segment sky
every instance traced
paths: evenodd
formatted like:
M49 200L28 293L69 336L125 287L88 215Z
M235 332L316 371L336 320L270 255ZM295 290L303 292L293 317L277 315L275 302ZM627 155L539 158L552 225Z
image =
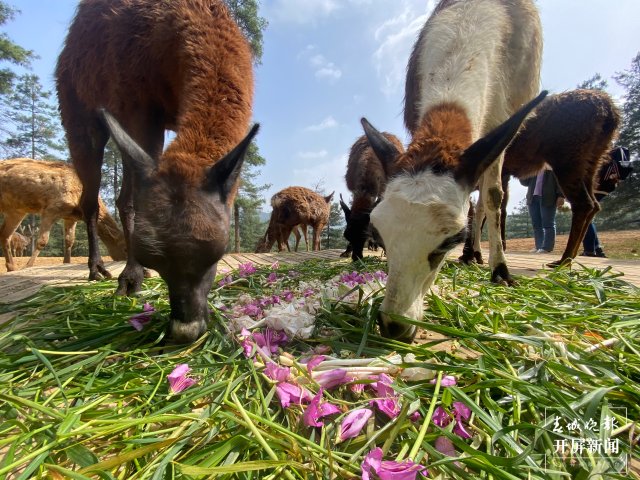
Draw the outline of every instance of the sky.
M265 212L270 210L268 199L277 191L292 185L323 189L327 193L334 191L346 199L350 198L344 179L349 148L362 133L359 119L364 116L379 129L394 133L406 144L409 140L402 121L405 71L409 54L418 33L435 4L435 0L261 0L260 14L270 23L264 33L264 51L261 64L256 67L254 120L262 125L257 141L260 152L267 162L256 182L271 185L265 194ZM640 0L537 0L543 27L544 43L541 87L555 93L569 90L598 73L609 82L609 92L620 102L624 92L612 78L614 74L630 68L632 60L640 50ZM22 12L2 28L13 41L39 55L32 68L47 89L54 91L53 73L56 60L77 4L76 0L6 0ZM509 211L513 211L524 196L525 188L512 179Z

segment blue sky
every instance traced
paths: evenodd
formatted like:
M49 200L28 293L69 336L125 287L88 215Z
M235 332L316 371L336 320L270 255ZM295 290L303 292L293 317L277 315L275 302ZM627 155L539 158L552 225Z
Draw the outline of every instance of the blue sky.
M262 0L261 13L270 23L265 33L263 63L256 69L256 90L254 117L262 126L257 143L268 164L261 171L259 182L273 184L264 197L267 201L274 192L291 185L318 187L350 197L343 180L349 148L362 131L358 120L365 115L377 128L395 133L406 143L407 137L402 122L402 103L406 62L417 33L435 4L433 0ZM556 93L571 89L597 72L609 81L609 92L618 97L623 93L610 76L630 67L632 58L640 51L640 0L538 0L544 32L542 87ZM54 90L53 69L78 1L72 0L7 0L22 12L15 20L4 26L5 31L17 43L36 52L41 57L34 62L33 69L48 89ZM512 198L508 210L513 209L524 195L524 188L512 180Z

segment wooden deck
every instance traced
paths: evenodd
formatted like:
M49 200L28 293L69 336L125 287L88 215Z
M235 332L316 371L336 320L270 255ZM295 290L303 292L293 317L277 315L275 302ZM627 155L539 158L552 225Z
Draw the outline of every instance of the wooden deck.
M85 264L63 264L55 266L34 267L0 275L0 304L14 304L37 293L43 286L58 285L56 286L79 284L86 282L88 270ZM236 269L240 263L252 262L257 265L270 265L276 261L285 264L296 264L311 259L322 259L328 262L344 262L347 269L350 261L339 257L341 250L334 249L316 252L276 253L257 254L247 253L225 255L219 263L219 271ZM626 281L640 287L640 261L632 260L625 261L602 258L578 257L574 263L592 267L604 268L611 266L614 271L623 273ZM512 274L532 276L545 269L545 264L558 258L553 255L548 255L517 253L507 253L507 261ZM115 278L124 268L125 262L109 262L105 265ZM457 248L450 254L450 258L458 258L462 248ZM371 255L378 255L373 252L366 252Z

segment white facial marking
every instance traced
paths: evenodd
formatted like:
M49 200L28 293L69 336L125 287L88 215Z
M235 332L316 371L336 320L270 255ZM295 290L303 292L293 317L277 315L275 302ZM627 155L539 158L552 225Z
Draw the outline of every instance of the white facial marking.
M450 174L436 175L430 169L415 175L404 174L391 179L387 186L384 198L371 213L371 222L381 235L384 242L388 259L389 273L386 290L386 294L381 310L415 319L421 319L423 311L423 297L431 286L443 261L432 267L429 256L437 251L445 240L459 233L466 225L469 202L469 193L457 183Z

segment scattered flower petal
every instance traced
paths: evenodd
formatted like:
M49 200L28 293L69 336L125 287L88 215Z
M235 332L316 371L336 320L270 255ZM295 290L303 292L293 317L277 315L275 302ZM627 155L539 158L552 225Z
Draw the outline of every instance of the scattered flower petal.
M373 480L372 473L375 473L377 478L381 480L414 480L419 472L422 476L426 476L426 467L416 464L410 460L406 460L402 462L383 460L383 451L379 448L375 448L366 456L362 464L362 480Z
M311 358L306 364L307 372L311 373L313 369L314 368L321 363L326 359L326 355L315 355L311 357Z
M341 442L347 439L355 437L360 433L373 413L372 410L365 408L361 408L352 411L346 415L341 424L337 442Z
M300 404L311 401L313 397L311 396L310 392L302 387L286 382L281 382L276 387L276 392L283 408L287 408L292 404Z
M457 420L463 419L464 420L469 420L471 416L471 410L467 405L462 402L457 401L452 403L454 414Z
M193 379L186 377L186 374L191 370L187 364L178 364L174 369L168 376L169 386L171 393L179 393L197 382Z
M347 375L347 371L343 369L333 369L312 374L312 376L319 385L325 389L329 390L346 383L350 382L351 378Z
M267 278L267 283L275 283L277 280L277 274L274 272L273 272L269 274Z
M455 376L449 375L445 375L441 380L441 386L446 387L450 386L454 386L457 384L457 380ZM436 384L437 383L437 379L433 378L435 379L430 380L431 385L432 384Z
M271 379L280 382L286 382L290 375L290 367L279 367L275 362L270 362L265 366L264 374Z
M129 322L137 331L141 331L147 323L149 323L151 319L151 315L155 312L155 308L149 303L144 303L143 308L143 312L136 314L129 318Z
M435 444L435 448L441 453L447 456L453 457L457 456L453 443L450 439L444 436L441 436L436 439Z
M250 262L246 262L248 263L241 264L238 266L239 276L244 278L249 276L256 272L256 267Z
M370 401L370 405L375 405L380 411L386 415L391 419L395 418L399 415L400 411L400 407L397 398L393 397L390 397L382 399L374 399Z
M439 405L435 410L432 416L432 420L434 424L442 428L447 426L451 422L451 418L444 408Z
M306 426L322 427L324 424L318 420L325 416L336 413L340 413L340 409L336 406L327 402L320 403L323 393L322 387L305 410L303 414L303 420Z

